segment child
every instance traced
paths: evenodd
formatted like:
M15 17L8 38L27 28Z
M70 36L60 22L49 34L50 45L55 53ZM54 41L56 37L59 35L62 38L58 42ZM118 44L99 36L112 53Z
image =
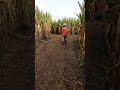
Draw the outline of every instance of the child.
M67 40L68 30L66 26L66 23L64 23L63 26L61 33L62 33L62 45L67 43L67 41L66 38Z

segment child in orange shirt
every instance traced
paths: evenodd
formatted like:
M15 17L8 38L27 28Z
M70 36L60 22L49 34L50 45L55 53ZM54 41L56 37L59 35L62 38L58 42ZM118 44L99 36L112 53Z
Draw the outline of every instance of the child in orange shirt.
M61 33L62 35L62 45L67 43L67 41L66 38L67 40L68 30L66 26L66 23L64 23L63 26Z

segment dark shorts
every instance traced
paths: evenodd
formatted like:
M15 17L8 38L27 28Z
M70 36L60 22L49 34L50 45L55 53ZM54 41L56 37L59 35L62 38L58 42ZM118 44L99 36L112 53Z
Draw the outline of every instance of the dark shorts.
M65 35L64 37L66 40L67 36L67 35Z

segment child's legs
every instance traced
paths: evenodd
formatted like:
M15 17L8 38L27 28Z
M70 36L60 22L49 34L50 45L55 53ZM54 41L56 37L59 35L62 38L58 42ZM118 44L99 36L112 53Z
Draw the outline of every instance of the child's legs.
M64 37L62 35L62 42L64 42Z
M65 39L62 35L62 44L64 44Z
M67 43L67 36L65 36L64 39L65 43Z

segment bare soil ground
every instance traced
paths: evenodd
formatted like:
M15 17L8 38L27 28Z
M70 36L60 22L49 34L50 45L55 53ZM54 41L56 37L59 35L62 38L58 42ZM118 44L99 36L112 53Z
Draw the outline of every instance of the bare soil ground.
M69 42L65 45L62 45L61 38L61 36L59 35L51 35L51 39L47 41L43 41L41 44L41 45L37 51L36 52L35 68L36 72L35 74L36 84L36 90L84 90L84 76L83 71L84 73L84 67L81 67L79 61L79 47L77 43L77 37L76 35L72 35L68 36L67 41Z

